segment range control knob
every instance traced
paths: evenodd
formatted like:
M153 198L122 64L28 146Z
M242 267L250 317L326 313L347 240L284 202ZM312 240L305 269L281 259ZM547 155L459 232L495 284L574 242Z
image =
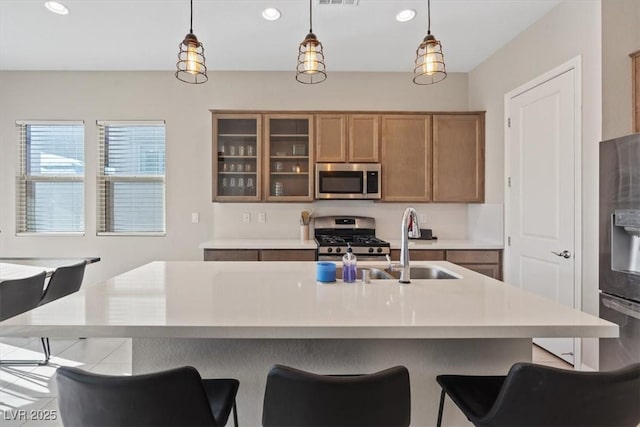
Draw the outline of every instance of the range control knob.
M327 250L328 253L332 253L333 252L333 248L329 247Z
M369 248L368 251L369 253L373 253L374 251L374 249L373 248Z
M381 253L382 252L382 248L378 247L377 249L377 253Z
M340 253L341 252L341 248L336 248L336 253Z

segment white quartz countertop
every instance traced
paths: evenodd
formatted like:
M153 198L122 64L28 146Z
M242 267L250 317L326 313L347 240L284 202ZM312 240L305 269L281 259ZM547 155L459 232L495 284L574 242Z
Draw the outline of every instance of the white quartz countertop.
M199 249L312 249L316 250L316 244L314 240L304 241L297 239L215 239L203 243L199 245ZM470 250L503 249L503 243L463 240L410 240L409 245L410 249L425 250L443 250L468 249ZM401 249L400 240L390 240L391 249Z
M315 250L317 246L314 240L301 241L300 239L218 239L205 242L199 245L199 248L204 249L310 249Z
M405 286L396 280L373 280L369 283L346 284L339 281L329 284L320 284L315 281L316 262L164 262L157 261L142 266L99 284L85 287L79 292L0 323L0 336L43 336L66 337L89 336L217 338L517 338L544 337L615 337L619 333L617 325L535 295L447 262L415 262L411 265L436 265L462 278L449 280L414 280ZM377 263L363 262L360 266L370 266Z

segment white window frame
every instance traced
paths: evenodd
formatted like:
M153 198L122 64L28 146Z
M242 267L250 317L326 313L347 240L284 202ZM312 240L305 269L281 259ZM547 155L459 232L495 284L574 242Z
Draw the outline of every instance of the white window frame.
M55 175L35 175L29 174L27 169L28 159L27 141L25 127L31 125L81 125L83 128L83 143L84 145L85 122L80 120L18 120L16 123L16 129L18 133L18 167L16 177L16 217L15 222L16 232L16 236L51 236L55 235L72 236L84 236L86 228L85 204L86 192L86 188L84 184L86 172L86 161L83 176ZM82 215L85 216L83 223L83 229L80 231L27 231L27 195L26 186L30 183L36 183L38 182L81 182L83 185L83 202ZM86 152L83 146L83 153L86 159Z
M98 133L98 143L99 147L98 152L99 157L98 162L97 187L97 230L96 235L101 236L140 236L159 237L166 236L166 127L166 123L162 120L144 120L140 121L97 121ZM105 174L105 127L112 126L148 126L150 125L160 125L165 126L165 173L162 175L157 175L153 176L149 175L135 175L129 176ZM137 182L162 183L163 189L163 231L155 231L151 232L139 231L116 232L112 231L108 231L108 206L109 202L107 194L107 189L117 182Z

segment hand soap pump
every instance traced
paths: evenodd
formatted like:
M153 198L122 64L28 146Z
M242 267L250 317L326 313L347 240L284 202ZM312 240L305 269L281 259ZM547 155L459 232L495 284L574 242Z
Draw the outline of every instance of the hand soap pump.
M357 259L353 252L352 248L349 246L346 253L342 259L343 264L342 275L342 279L344 283L354 283L356 280L357 263Z

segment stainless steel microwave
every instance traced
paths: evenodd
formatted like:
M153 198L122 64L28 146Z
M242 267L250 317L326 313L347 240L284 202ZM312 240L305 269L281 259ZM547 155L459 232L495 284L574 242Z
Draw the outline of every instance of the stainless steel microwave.
M315 199L368 199L372 200L381 198L381 164L352 164L330 163L321 163L316 164Z

